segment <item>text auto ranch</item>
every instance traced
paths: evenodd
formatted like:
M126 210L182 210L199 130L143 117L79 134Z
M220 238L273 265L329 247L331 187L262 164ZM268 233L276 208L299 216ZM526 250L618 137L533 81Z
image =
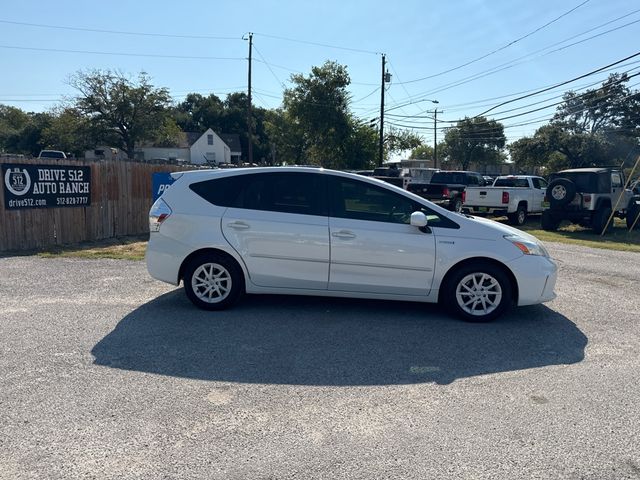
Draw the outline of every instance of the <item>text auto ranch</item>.
M38 181L34 183L33 194L54 194L58 193L67 194L75 194L73 193L85 194L89 193L89 182L84 182L83 174L83 170L74 170L52 169L49 168L45 169L38 169Z

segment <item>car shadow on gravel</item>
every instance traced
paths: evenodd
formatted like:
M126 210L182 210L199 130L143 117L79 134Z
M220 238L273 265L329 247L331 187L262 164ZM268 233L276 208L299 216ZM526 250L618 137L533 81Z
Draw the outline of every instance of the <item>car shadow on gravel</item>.
M129 314L92 349L95 364L113 368L195 379L249 383L303 385L384 385L432 382L445 385L457 379L486 374L577 363L583 360L588 338L566 317L542 305L514 309L507 315L490 324L468 324L448 316L436 305L427 304L310 297L247 296L233 309L221 312L206 312L195 308L186 299L181 290L174 290L141 306Z

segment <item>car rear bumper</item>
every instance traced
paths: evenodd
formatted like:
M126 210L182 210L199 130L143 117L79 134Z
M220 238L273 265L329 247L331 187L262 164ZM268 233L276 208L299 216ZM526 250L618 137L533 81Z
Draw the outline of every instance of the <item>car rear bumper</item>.
M464 204L463 209L474 215L481 215L485 214L498 216L501 215L505 215L509 213L507 207L495 207L475 206L471 206Z
M175 285L179 285L179 272L182 261L188 254L187 246L161 234L151 232L150 239L147 248L145 258L147 269L149 273L153 278Z

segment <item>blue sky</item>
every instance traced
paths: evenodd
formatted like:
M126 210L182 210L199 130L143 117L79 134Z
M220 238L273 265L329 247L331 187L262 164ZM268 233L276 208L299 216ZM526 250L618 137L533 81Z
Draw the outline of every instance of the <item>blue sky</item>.
M168 88L176 102L189 92L214 93L222 98L233 91L246 91L248 43L242 36L254 32L253 92L255 105L270 108L278 107L293 72L308 75L312 67L331 59L347 66L351 79L352 111L366 121L379 115L381 54L385 52L393 82L387 87L385 124L411 127L432 143L431 100L438 100L438 135L455 120L480 113L506 100L577 77L640 52L640 4L629 0L453 0L446 2L400 0L396 3L376 1L266 1L222 2L187 0L182 2L113 0L109 2L23 0L6 3L0 13L0 53L3 67L0 76L0 102L30 111L45 111L59 104L64 97L73 96L74 90L66 83L70 75L82 69L111 69L134 75L146 70L155 86ZM489 115L502 120L509 141L531 133L553 115L553 106L526 115L514 116L555 103L565 90L592 88L614 71L640 72L640 55L610 69L550 91L497 108ZM629 86L638 85L634 77Z

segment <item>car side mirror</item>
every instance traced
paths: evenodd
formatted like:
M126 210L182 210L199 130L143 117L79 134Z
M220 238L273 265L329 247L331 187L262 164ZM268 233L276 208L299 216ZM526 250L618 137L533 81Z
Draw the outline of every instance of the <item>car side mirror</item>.
M410 224L413 226L421 228L427 226L428 221L427 217L424 213L420 211L416 211L411 214L410 220Z

